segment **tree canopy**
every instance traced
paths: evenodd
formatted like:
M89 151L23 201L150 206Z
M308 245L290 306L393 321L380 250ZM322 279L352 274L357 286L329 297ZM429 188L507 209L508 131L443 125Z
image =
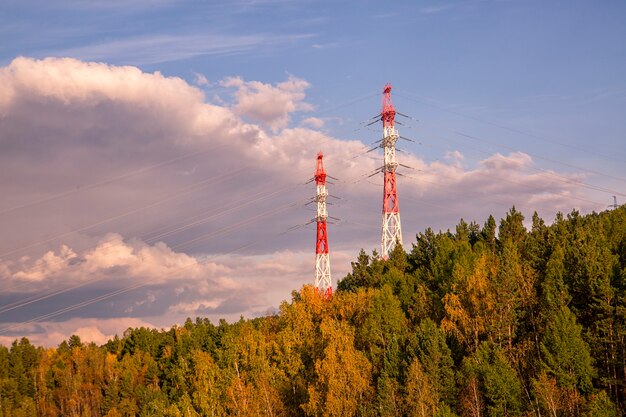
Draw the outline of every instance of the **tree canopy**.
M491 215L482 226L461 220L454 232L419 232L409 251L398 245L387 260L361 250L350 273L338 283L336 292L329 301L308 285L293 293L292 300L283 302L277 314L233 323L196 318L167 330L132 328L102 346L85 343L76 335L51 350L34 346L25 338L0 348L0 417L107 416L375 416L623 416L626 405L626 206L614 210L582 216L576 210L548 225L534 213L530 230L524 226L525 217L513 207L498 224Z

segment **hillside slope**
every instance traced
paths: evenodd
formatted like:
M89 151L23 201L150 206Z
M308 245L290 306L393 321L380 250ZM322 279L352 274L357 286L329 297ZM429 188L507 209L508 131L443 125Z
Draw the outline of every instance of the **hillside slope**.
M293 292L292 301L282 303L278 315L215 325L201 318L167 330L133 328L103 346L85 345L75 335L55 349L37 348L24 338L8 348L0 347L0 416L261 416L618 416L626 409L626 206L615 210L583 216L574 211L548 226L535 214L530 231L523 228L523 215L513 208L498 225L492 216L482 225L460 221L454 232L420 232L408 253L398 246L387 261L361 251L331 300L323 300L311 286Z

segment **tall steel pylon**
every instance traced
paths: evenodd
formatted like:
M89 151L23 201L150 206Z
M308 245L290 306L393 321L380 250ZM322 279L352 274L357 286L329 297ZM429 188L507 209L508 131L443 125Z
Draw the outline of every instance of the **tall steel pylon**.
M396 111L392 103L391 96L391 86L388 82L383 89L381 119L383 123L383 138L380 146L384 149L384 164L382 168L384 176L382 219L381 257L386 260L398 241L402 245L402 238L400 216L396 182L396 169L398 165L396 159L395 146L399 136L397 131L394 126Z
M316 183L316 195L315 200L317 204L317 214L316 218L317 222L316 255L315 272L315 288L327 298L332 297L332 286L328 245L327 230L327 219L328 217L326 205L326 201L328 194L326 187L326 174L323 164L323 153L319 152L317 156L317 161L315 174L314 178Z

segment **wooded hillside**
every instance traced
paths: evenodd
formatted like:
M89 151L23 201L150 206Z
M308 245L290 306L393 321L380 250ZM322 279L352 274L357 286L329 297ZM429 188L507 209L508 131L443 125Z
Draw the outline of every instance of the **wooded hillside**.
M615 210L583 216L575 212L557 218L550 227L535 214L530 231L524 228L522 214L513 208L498 225L492 216L482 225L460 221L454 232L436 233L430 230L418 234L408 253L398 246L388 261L362 251L330 301L322 299L311 286L292 293L292 302L283 302L278 315L215 325L202 317L167 330L131 329L103 346L85 345L75 335L55 349L34 348L26 338L0 349L0 417L36 416L441 416L618 416L626 409L626 206Z

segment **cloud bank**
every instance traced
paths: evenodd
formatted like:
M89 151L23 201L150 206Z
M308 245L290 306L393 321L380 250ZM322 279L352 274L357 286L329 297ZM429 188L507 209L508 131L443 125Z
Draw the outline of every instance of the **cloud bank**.
M78 331L98 342L139 323L166 327L198 314L214 319L265 314L304 283L312 281L315 231L303 225L315 214L305 204L314 194L313 187L304 183L313 175L316 152L324 151L327 171L340 180L329 185L330 193L342 198L328 209L341 220L328 231L334 282L344 276L360 247L369 250L378 247L382 178L367 176L381 164L380 154L366 152L371 147L357 140L335 138L322 130L323 120L306 114L314 108L305 100L309 82L290 75L283 83L271 84L234 77L224 79L220 84L232 92L232 102L209 103L202 90L179 78L123 67L66 58L33 59L21 57L0 69L0 193L0 223L4 234L0 246L0 277L6 289L0 301L0 342L26 334L47 345ZM514 204L529 216L534 209L549 217L559 210L596 208L579 191L580 176L537 170L531 157L523 153L493 154L469 168L460 152L450 152L443 162L429 163L414 155L399 155L404 164L414 167L399 178L400 205L406 246L424 227L453 227L460 217L481 222L490 214L502 215ZM291 122L296 111L306 116L298 127Z

